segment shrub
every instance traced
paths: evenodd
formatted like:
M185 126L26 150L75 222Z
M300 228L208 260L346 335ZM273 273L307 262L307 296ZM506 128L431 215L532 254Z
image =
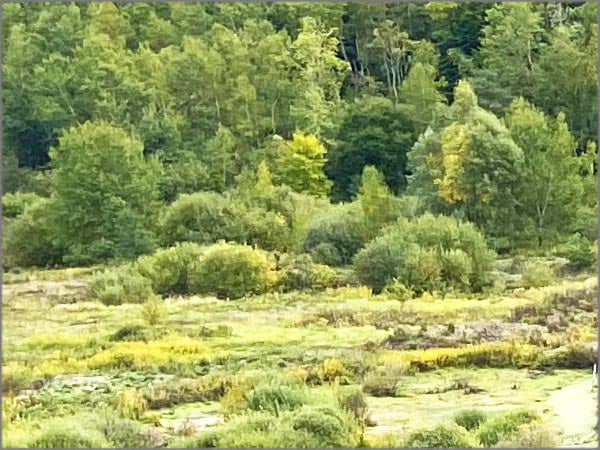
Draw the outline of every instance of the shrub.
M145 411L147 407L147 402L142 393L142 392L135 389L126 389L128 390L119 391L116 396L115 401L115 409L122 417L139 420L141 416Z
M278 264L281 272L281 283L285 291L298 289L323 288L331 285L335 282L336 275L335 271L328 266L314 263L310 255L306 254L297 255L289 254L285 254L281 256Z
M117 417L108 410L102 416L96 419L96 427L104 436L107 441L113 446L117 448L144 448L146 443L142 436L142 428L138 422L131 420Z
M299 408L306 400L304 393L299 388L285 384L280 381L273 380L269 382L260 384L249 391L245 397L246 403L248 408L255 411L267 411L278 415L283 411L293 410Z
M226 208L225 212L229 217L228 222L223 232L219 237L221 239L254 245L267 250L286 250L291 239L290 229L282 213L267 210L253 205L247 206L238 202L233 202Z
M126 325L119 329L114 334L110 336L109 341L147 341L147 330L143 326L137 325Z
M228 203L228 199L222 195L214 192L199 192L191 194L183 194L166 208L159 224L161 241L165 245L171 245L177 242L188 241L199 243L211 243L220 238L219 234L227 224L226 219L223 212Z
M458 288L465 288L469 287L469 282L472 272L472 260L462 249L450 249L442 252L441 256L442 260L442 277L446 282L450 286Z
M398 377L383 375L370 375L365 380L363 388L364 392L375 397L394 397L396 392L396 386L399 380Z
M354 265L355 271L360 282L371 286L375 292L381 292L388 282L396 278L405 283L399 273L403 263L404 257L407 252L407 245L405 241L390 235L384 235L375 239L357 254L354 260Z
M330 212L326 211L309 225L304 246L305 251L309 252L317 262L329 265L344 265L350 263L352 258L364 243L362 236L362 212L358 204L332 206Z
M560 437L555 430L547 426L537 423L533 423L522 426L515 437L511 441L507 443L506 447L537 448L555 448L560 446L561 442Z
M208 431L210 432L205 432L197 436L180 441L175 444L172 448L193 448L197 449L206 448L213 448L224 447L220 443L226 433L223 431Z
M455 415L454 419L456 424L470 431L475 429L479 427L482 423L486 421L487 417L485 413L479 410L472 409L474 410L466 410L462 411Z
M150 326L154 326L158 324L163 320L165 313L164 302L160 299L154 296L152 296L142 304L142 316L145 322Z
M493 259L493 253L487 248L484 237L469 223L464 223L448 217L436 217L429 214L412 220L400 219L381 236L372 241L356 255L354 260L355 270L360 281L373 287L376 292L380 292L395 277L409 288L418 292L446 287L464 287L469 286L479 290L484 284Z
M142 275L151 281L154 292L161 295L176 294L183 294L189 292L189 269L192 264L199 260L206 248L194 243L180 243L170 248L157 250L154 254L140 257L135 265L136 270Z
M336 246L328 242L323 242L318 244L311 250L311 254L315 260L327 265L336 266L340 266L344 264L344 260L340 252Z
M484 446L489 447L496 445L502 440L508 440L517 432L520 426L527 424L535 420L540 419L538 415L531 411L523 410L508 413L489 419L480 426L478 433L479 439Z
M40 432L36 433L27 446L29 448L98 448L107 446L107 442L98 430L90 429L85 426L85 418L71 419L61 418L48 421L43 424Z
M149 409L155 409L174 406L179 404L186 403L216 401L222 398L235 384L231 378L220 373L213 373L203 377L191 379L182 378L151 385L143 390L144 397L148 403Z
M233 244L219 243L208 248L202 258L191 266L189 274L189 280L190 288L193 293L216 295L220 298L227 298L236 299L249 294L257 294L265 292L277 282L277 275L274 269L274 264L266 253L260 250L247 246Z
M53 199L41 198L25 206L22 214L12 219L3 219L4 230L2 242L3 256L2 264L5 268L30 267L47 267L62 262L63 251L53 243L54 231L52 219L52 214L54 203Z
M319 375L322 380L326 382L331 382L343 376L347 373L344 363L340 360L336 358L326 358L322 363L319 368Z
M27 193L19 192L7 193L2 196L2 216L5 218L14 218L22 214L27 206L37 202L41 197L34 193L26 192Z
M171 245L177 242L187 241L203 244L210 244L221 240L225 240L256 245L266 249L284 249L289 241L290 230L285 219L280 213L268 210L258 206L245 204L241 200L229 198L214 192L198 192L191 194L184 194L166 208L160 223L161 235L161 241L166 245Z
M321 447L331 447L335 448L346 447L353 447L355 444L354 427L354 422L342 411L329 406L313 406L305 405L291 416L291 421L292 429L306 435L306 441L302 443L302 447L312 448ZM290 442L291 447L300 442Z
M432 428L417 430L411 433L407 438L406 446L416 448L468 448L479 447L476 439L464 428L455 424L447 425L440 424Z
M141 303L147 300L153 293L150 280L141 275L131 267L127 266L95 273L90 288L90 294L91 298L100 300L104 305L119 305L123 303Z
M368 406L366 402L364 394L359 390L355 390L341 395L338 400L340 405L343 409L352 413L357 421L363 421L367 418L368 410Z
M405 301L411 299L414 295L414 291L410 288L409 288L402 282L396 278L395 278L385 286L384 292L389 295L400 301Z
M538 262L528 262L523 266L522 273L522 283L524 288L541 287L548 286L554 280L554 272L548 265Z
M568 241L560 253L560 255L566 257L569 261L568 267L574 270L585 270L594 268L597 258L594 251L594 246L592 242L579 234L574 234Z

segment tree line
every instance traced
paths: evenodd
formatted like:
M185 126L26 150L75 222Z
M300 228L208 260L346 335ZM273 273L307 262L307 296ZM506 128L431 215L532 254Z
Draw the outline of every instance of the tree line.
M4 114L3 191L12 195L4 202L9 237L23 255L29 231L38 235L46 250L30 249L35 263L88 263L117 256L129 257L148 252L163 239L156 224L171 221L176 235L180 216L173 216L175 204L194 203L188 196L201 191L215 193L208 201L216 222L225 214L244 219L229 226L223 236L251 242L257 233L275 232L281 219L302 236L300 203L289 200L296 193L306 202L363 202L366 236L374 239L387 217L398 217L392 208L412 208L467 220L483 231L496 251L509 251L520 246L546 246L572 238L594 240L596 235L597 37L597 4L477 3L380 4L332 3L64 4L3 4L3 94Z

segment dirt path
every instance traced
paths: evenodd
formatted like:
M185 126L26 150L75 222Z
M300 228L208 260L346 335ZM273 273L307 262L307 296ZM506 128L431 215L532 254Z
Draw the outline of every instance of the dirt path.
M556 391L552 392L548 400L549 405L553 408L556 416L556 422L562 429L564 433L563 438L563 447L587 447L591 446L595 447L598 445L596 433L594 431L596 427L598 406L597 401L597 390L591 391L592 381L590 376L577 381Z

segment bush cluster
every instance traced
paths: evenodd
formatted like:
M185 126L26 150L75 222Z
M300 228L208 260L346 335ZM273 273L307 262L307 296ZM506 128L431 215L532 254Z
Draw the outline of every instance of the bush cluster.
M143 276L129 265L124 267L109 269L95 273L90 288L90 298L99 300L106 305L119 305L123 303L144 303L153 293L150 279Z
M155 293L166 295L176 293L210 294L223 298L237 299L246 295L266 292L278 282L278 274L275 269L275 263L268 253L245 245L222 243L204 247L191 243L183 243L167 249L162 249L151 255L143 256L133 265L95 273L90 290L91 297L99 300L108 305L117 305L123 303L143 303Z
M417 430L411 433L407 439L406 446L410 448L471 448L478 447L478 442L466 429L456 424L446 425L441 424L434 427Z
M409 289L418 292L449 288L478 289L483 286L493 258L493 253L488 249L483 235L477 231L472 224L458 221L448 217L437 217L428 214L412 220L401 219L382 235L371 242L356 255L354 262L356 273L362 283L372 286L375 292L381 292L390 282L399 281Z
M54 207L54 199L40 198L39 199L20 203L20 205L12 208L12 212L15 216L11 218L3 218L3 231L2 242L3 258L2 263L4 268L8 269L30 267L49 267L62 262L63 252L55 243L52 220L52 215ZM18 212L22 207L22 213Z
M178 242L188 241L200 244L208 244L223 240L256 245L267 250L286 249L290 234L290 229L285 219L280 213L266 209L256 205L247 205L239 200L214 192L199 192L191 194L184 194L166 208L159 224L161 240L164 245L172 245Z
M354 256L364 244L362 211L357 204L331 206L326 212L318 217L309 225L304 246L305 251L311 254L314 260L320 263L332 266L336 266L349 264Z

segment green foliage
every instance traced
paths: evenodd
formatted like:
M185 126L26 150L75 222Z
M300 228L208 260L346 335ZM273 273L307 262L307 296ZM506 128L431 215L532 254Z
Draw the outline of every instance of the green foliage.
M577 143L569 131L564 114L559 114L555 120L549 120L543 113L521 98L512 102L507 119L511 135L516 143L523 149L524 158L524 171L519 193L519 215L529 220L527 226L534 229L533 234L540 246L545 241L549 241L566 231L572 230L578 215L572 213L581 207L584 193L584 179L579 172L584 160L576 155ZM521 233L523 239L529 238L526 227Z
M147 445L142 436L142 427L138 422L128 419L117 417L109 411L106 412L96 419L96 427L104 436L107 442L116 447L127 448L143 448Z
M546 264L535 262L527 262L522 269L522 283L524 288L541 287L551 284L555 277L554 270Z
M351 447L355 445L355 439L353 427L353 420L341 411L332 407L324 405L320 406L310 406L306 405L293 413L290 420L292 429L299 433L299 437L306 438L306 441L298 440L294 442L303 446L315 448L324 447Z
M284 254L279 258L278 265L279 269L282 273L281 278L282 287L286 290L306 289L315 288L323 288L328 286L335 278L335 271L327 266L314 263L310 255L304 254L297 255L293 254Z
M16 192L14 193L5 193L2 197L2 214L3 218L14 218L22 214L27 206L33 204L41 198L34 193L24 192Z
M418 430L411 433L408 437L406 442L406 446L414 448L469 448L478 447L478 442L469 432L462 427L455 424L447 425L440 424L432 428Z
M275 265L267 253L249 246L223 243L219 243L207 248L201 259L195 262L189 269L188 276L190 291L194 293L211 294L224 298L236 299L248 295L265 292L277 282L277 275L274 269Z
M373 166L366 166L363 171L358 196L359 201L363 212L365 233L366 239L369 240L376 236L383 226L395 220L398 216L398 212L395 207L395 199L391 194L381 174Z
M523 150L515 144L509 132L500 119L477 105L477 98L468 82L461 81L456 88L454 104L444 113L444 118L438 121L420 137L409 155L412 170L411 193L427 198L430 207L441 212L453 212L480 226L490 238L512 236L519 226L519 217L516 211L519 200L516 194L521 181L524 161Z
M489 447L496 445L498 442L509 439L518 431L520 426L527 424L539 418L537 414L530 411L525 410L506 413L500 416L491 418L482 424L478 431L478 436L481 442L484 446Z
M157 194L157 167L155 163L144 159L142 145L138 138L107 122L91 122L72 128L61 137L59 145L51 151L52 162L55 168L53 172L53 192L56 198L55 211L57 240L66 248L71 262L85 263L116 257L129 257L149 251L152 246L152 236L150 228L154 220L155 201Z
M311 195L320 196L326 196L329 192L331 183L327 178L323 172L323 167L327 161L325 157L327 152L326 148L321 144L316 136L308 134L294 133L292 141L282 144L279 150L276 163L277 171L277 181L281 184L289 185L294 191Z
M151 281L153 291L159 295L180 294L189 292L189 271L192 264L199 260L206 249L194 243L180 243L172 247L165 249L160 249L151 255L146 255L139 258L134 265L135 269L143 276Z
M42 429L34 435L28 443L27 447L32 448L96 448L106 446L106 441L99 431L82 426L81 418L77 419L79 420L63 418L52 420L43 424Z
M96 299L107 305L119 305L123 303L143 303L153 294L151 282L129 266L119 268L109 269L95 273L90 286L89 292L92 299Z
M223 212L228 203L226 198L220 194L213 192L199 192L192 194L184 194L166 208L161 219L161 240L163 244L168 245L182 241L190 241L198 243L211 243L220 238L219 233L226 225L225 218Z
M336 200L350 200L357 192L361 175L365 166L372 165L384 175L386 182L395 194L406 188L406 174L407 154L414 141L409 111L401 105L396 105L387 98L364 96L355 103L347 106L341 119L336 134L337 145L330 151L330 159L326 167L327 174L333 180L332 197Z
M241 243L254 244L266 249L285 249L288 239L289 230L285 218L280 214L274 211L269 211L257 205L246 204L238 199L232 199L213 192L199 192L192 194L184 194L165 209L160 226L163 244L170 245L177 242L188 241L204 244L225 240Z
M487 420L487 415L483 412L479 410L474 409L470 410L465 410L457 413L454 417L456 424L470 431L477 429L479 426Z
M290 411L301 407L306 401L305 395L298 387L285 384L278 380L274 380L261 384L255 387L246 394L245 399L248 408L255 411L267 411L273 414L279 415L284 411Z
M118 330L108 338L112 341L147 341L147 336L146 329L140 325L125 325Z
M475 71L475 85L483 106L499 113L509 104L512 98L520 96L531 98L534 86L534 66L542 46L543 32L541 14L529 4L497 4L486 12L486 25L482 31L481 48L478 53L477 58L480 68Z
M152 296L142 304L142 316L147 325L151 327L156 325L164 320L165 312L164 303L162 299Z
M569 259L569 266L575 270L588 270L594 268L597 263L597 256L595 252L596 245L592 243L584 237L579 234L574 234L569 239L562 249L559 254Z
M2 241L3 259L2 264L6 268L28 267L32 266L45 267L61 262L63 252L54 240L55 229L52 225L51 221L55 206L54 199L41 198L25 207L23 213L17 217L10 219L3 218L4 232Z
M381 236L375 239L357 254L354 262L356 274L361 282L370 285L378 292L395 278L409 289L419 292L441 288L447 286L459 288L469 286L474 289L481 289L492 260L492 253L488 250L483 237L471 224L440 216L426 215L413 220L401 219Z
M310 253L317 262L329 265L344 265L350 262L352 258L364 243L362 233L362 217L357 204L332 206L327 214L323 214L317 218L309 225L304 247L306 251Z
M147 407L147 402L142 393L135 389L128 389L117 392L115 399L114 406L117 413L123 417L133 419L139 420L141 416Z

